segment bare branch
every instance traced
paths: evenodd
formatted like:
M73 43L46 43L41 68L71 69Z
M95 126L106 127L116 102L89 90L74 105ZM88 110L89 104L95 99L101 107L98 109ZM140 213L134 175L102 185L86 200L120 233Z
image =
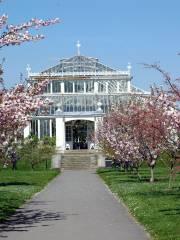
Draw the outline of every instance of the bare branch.
M161 73L165 81L165 82L169 87L171 93L176 95L176 98L177 96L179 100L180 98L180 89L177 84L173 83L174 82L170 74L164 70L162 69L160 65L156 63L154 64L148 64L144 63L143 65L145 68L154 69L158 71L160 73ZM180 78L178 78L174 81L179 81Z

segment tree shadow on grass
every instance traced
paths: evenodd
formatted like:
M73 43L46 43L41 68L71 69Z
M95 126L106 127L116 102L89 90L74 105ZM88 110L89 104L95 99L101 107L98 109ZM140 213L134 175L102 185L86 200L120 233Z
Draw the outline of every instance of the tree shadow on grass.
M113 179L113 181L116 180L120 182L122 182L127 183L125 182L132 183L145 182L149 182L150 178L150 177L147 171L145 170L140 172L140 175L139 175L135 172L128 170L130 171L118 170L120 169L107 168L103 168L99 170L98 169L97 173L105 177L106 179L106 174L108 174L107 176L110 180L111 176ZM156 178L155 181L163 181L166 179L162 178Z
M46 227L50 225L51 223L55 221L66 220L67 216L62 212L54 212L47 210L40 209L36 209L20 208L20 209L16 211L14 215L12 215L9 219L2 222L1 221L0 228L0 238L7 238L8 236L7 237L8 232L26 232L30 230L30 228L34 228L38 226L42 227ZM37 205L35 206L41 205L41 206L48 203L40 201L39 203L36 201L31 203L27 205Z
M165 215L167 216L176 215L180 215L180 208L169 208L165 209L162 209L158 211L161 212Z
M150 176L142 176L141 174L141 179L140 177L139 179L137 175L128 175L128 178L133 179L135 180L133 181L137 181L137 179L141 182L150 182ZM154 182L166 182L170 179L169 178L165 176L166 177L156 177L154 178Z
M25 182L20 182L15 181L11 182L0 182L0 187L9 186L17 186L21 185L25 186L34 185L31 183L32 184Z
M145 197L149 198L150 196L150 198L154 197L152 198L167 197L172 196L178 199L180 198L180 188L176 187L178 188L173 188L169 190L168 189L166 190L167 189L161 190L153 190L151 189L150 191L140 192L136 192L136 195Z

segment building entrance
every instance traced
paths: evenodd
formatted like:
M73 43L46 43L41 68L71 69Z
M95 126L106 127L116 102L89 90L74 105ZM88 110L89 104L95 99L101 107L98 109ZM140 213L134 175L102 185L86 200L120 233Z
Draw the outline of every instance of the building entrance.
M86 149L88 148L87 139L87 123L83 121L76 121L74 125L72 131L73 129L73 149Z
M66 145L70 147L70 149L88 149L91 141L92 141L92 137L94 132L94 122L83 120L75 120L66 123Z

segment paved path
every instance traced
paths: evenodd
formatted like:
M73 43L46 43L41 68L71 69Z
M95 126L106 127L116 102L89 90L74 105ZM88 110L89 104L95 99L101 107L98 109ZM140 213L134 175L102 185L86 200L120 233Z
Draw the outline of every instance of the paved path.
M114 197L105 186L102 181L95 173L88 171L65 171L52 182L50 183L48 187L39 194L34 197L32 201L25 205L3 226L1 224L0 238L3 238L13 240L95 240L145 240L149 239L144 231L129 215L126 210Z

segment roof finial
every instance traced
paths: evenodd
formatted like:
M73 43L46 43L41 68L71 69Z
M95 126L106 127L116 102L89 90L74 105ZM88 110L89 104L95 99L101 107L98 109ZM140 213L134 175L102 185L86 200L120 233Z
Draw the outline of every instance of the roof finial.
M31 68L29 64L27 64L27 68L26 68L28 76L28 78L31 72Z
M81 45L79 40L78 40L76 45L77 49L77 55L80 56L80 49Z
M127 68L129 73L131 73L131 69L132 69L131 63L128 63L128 64Z

